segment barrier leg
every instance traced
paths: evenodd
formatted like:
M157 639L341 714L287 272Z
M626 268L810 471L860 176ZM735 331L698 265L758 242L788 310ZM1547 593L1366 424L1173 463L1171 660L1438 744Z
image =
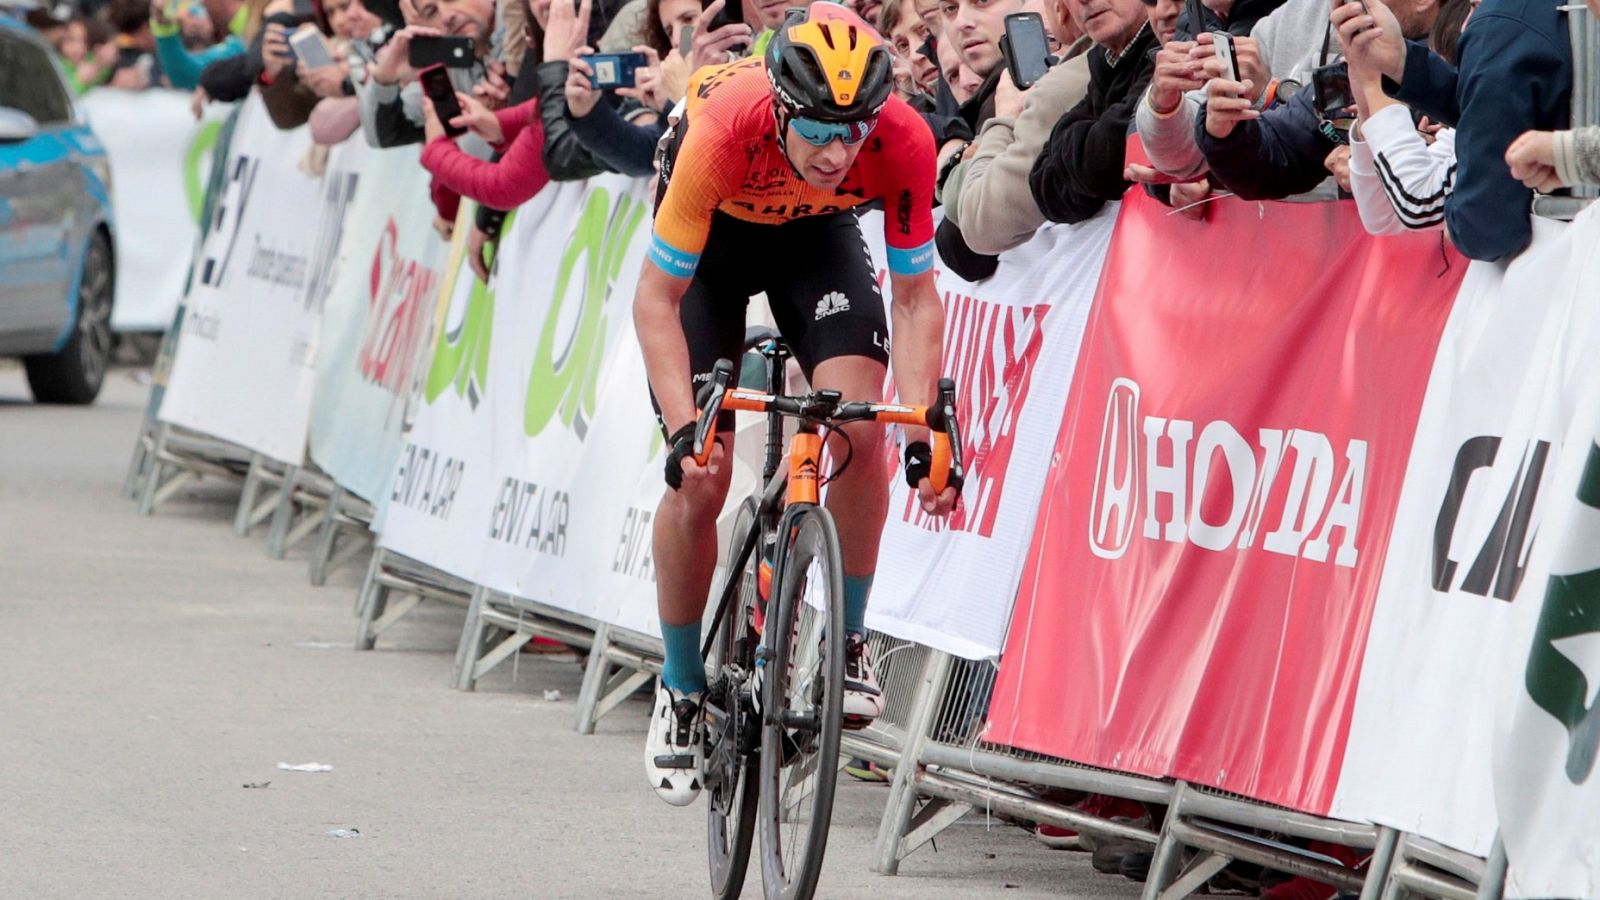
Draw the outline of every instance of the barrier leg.
M1389 874L1392 869L1400 836L1399 832L1391 828L1385 827L1379 829L1377 840L1368 868L1367 877L1358 900L1379 900L1386 884L1389 880Z
M1508 865L1506 849L1502 838L1497 833L1475 900L1499 900L1503 897Z
M140 483L150 464L154 433L156 429L152 427L152 420L148 415L142 423L130 461L123 488L124 495L130 499L138 499Z
M267 548L267 556L272 559L283 559L286 553L288 535L295 508L294 492L300 473L300 467L291 465L286 468L273 510Z
M920 768L920 761L934 724L935 713L941 701L951 665L951 656L942 652L930 652L913 703L906 729L907 734L899 765L895 767L884 814L880 824L873 870L884 875L897 875L899 862L907 854L903 849L903 839L910 827L918 796L915 787L915 777Z
M260 453L253 453L244 483L235 517L234 528L236 535L242 537L247 536L251 528L259 521L256 508L262 482L266 474L266 460Z
M475 670L483 649L486 626L482 618L483 607L487 601L488 590L482 586L475 586L472 592L464 625L458 645L453 672L453 686L459 690L470 691L475 689Z
M154 513L155 497L165 466L161 458L169 438L171 425L162 422L158 427L155 441L150 452L151 458L147 469L139 496L138 513L143 516L148 516Z
M1183 803L1189 789L1187 783L1179 781L1167 813L1160 839L1157 845L1142 896L1143 900L1165 900L1165 891L1177 880L1182 854L1182 846L1174 833L1174 826L1181 819Z
M376 636L373 630L373 623L382 616L385 610L389 588L380 583L378 578L385 553L381 548L373 556L357 602L358 628L355 643L355 650L373 650Z
M309 583L315 586L323 586L326 582L330 562L336 550L339 530L338 518L345 491L342 487L337 487L333 493L318 520L318 539L312 552L308 570Z
M605 651L610 642L610 624L602 623L595 631L582 682L575 715L575 729L580 734L594 734L596 718L595 712L606 678L609 665Z

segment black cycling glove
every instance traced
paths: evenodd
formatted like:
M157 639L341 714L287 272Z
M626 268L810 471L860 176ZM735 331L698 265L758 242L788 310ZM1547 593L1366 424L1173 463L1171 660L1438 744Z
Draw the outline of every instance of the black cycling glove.
M918 489L921 479L931 477L932 457L932 448L926 441L915 441L907 444L905 448L905 472L908 485L914 490ZM947 487L953 487L959 497L962 487L962 479L951 473Z
M665 480L668 486L674 490L678 490L682 487L683 475L682 462L693 455L693 446L696 423L692 421L672 434L667 441L669 449L665 462Z

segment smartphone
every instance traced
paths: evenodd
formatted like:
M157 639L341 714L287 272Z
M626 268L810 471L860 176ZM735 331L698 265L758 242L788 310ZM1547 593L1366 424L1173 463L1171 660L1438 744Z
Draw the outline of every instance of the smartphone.
M686 58L690 56L692 52L692 42L695 32L695 26L691 24L682 27L679 33L678 51L680 55Z
M308 68L315 69L336 64L336 60L321 33L313 29L302 29L289 36L288 42L299 61L304 63Z
M622 87L635 87L637 70L649 67L645 54L634 52L628 53L604 54L577 57L587 63L592 71L590 79L592 87L602 90L611 90Z
M1347 120L1353 118L1348 109L1356 103L1349 79L1347 65L1344 61L1314 69L1311 77L1316 109L1320 116L1329 121Z
M419 81L426 96L432 103L446 135L453 138L465 133L465 128L451 124L452 120L461 115L462 111L447 69L443 64L436 64L421 70L418 74Z
M1049 44L1042 18L1038 13L1023 12L1006 15L1004 22L1005 35L1002 39L1002 53L1011 77L1017 88L1025 90L1031 87L1045 75L1050 66Z
M419 70L437 65L459 68L470 68L475 58L475 40L466 36L428 36L424 35L411 38L408 62L412 68Z
M714 18L710 24L709 30L714 31L725 25L744 22L743 0L726 0L724 7ZM706 2L703 7L709 6L711 2Z
M1210 31L1217 57L1223 61L1225 65L1224 78L1236 82L1241 80L1235 53L1234 36L1225 31Z

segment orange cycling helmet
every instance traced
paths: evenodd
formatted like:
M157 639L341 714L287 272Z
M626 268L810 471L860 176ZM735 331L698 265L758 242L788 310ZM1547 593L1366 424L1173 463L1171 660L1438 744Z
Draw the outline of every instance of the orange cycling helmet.
M838 123L858 122L876 115L887 100L893 88L892 60L878 33L854 12L828 0L816 0L806 9L793 9L769 42L764 62L776 104L791 116Z

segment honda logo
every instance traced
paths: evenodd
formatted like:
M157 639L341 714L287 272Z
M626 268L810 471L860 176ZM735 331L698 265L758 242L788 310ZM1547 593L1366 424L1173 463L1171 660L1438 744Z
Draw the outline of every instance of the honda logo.
M1358 559L1357 541L1368 451L1366 440L1348 440L1341 464L1327 435L1303 429L1258 428L1254 447L1233 424L1218 419L1197 430L1195 421L1140 415L1140 386L1132 379L1118 378L1111 385L1106 403L1090 507L1089 544L1097 557L1116 560L1125 554L1137 530L1145 539L1190 544L1210 551L1247 550L1258 546L1267 552L1325 562L1331 555L1336 566L1353 567Z

